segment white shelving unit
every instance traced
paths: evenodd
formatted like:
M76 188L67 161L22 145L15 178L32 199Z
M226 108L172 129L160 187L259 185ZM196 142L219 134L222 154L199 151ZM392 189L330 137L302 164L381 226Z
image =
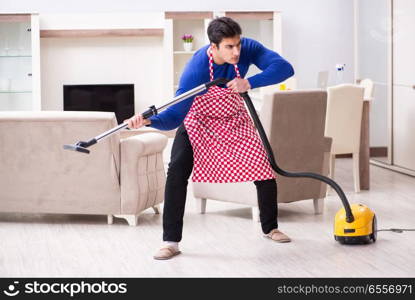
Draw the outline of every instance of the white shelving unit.
M164 38L165 60L166 71L165 78L166 87L165 94L165 98L172 98L177 90L180 78L181 75L186 64L196 51L208 43L208 39L206 33L207 25L214 16L213 12L165 12L165 34ZM194 38L193 43L193 47L191 51L185 51L183 45L181 38L185 34L191 34Z
M165 37L164 41L166 73L165 74L165 80L166 86L165 97L169 98L173 97L178 87L180 77L186 64L196 50L209 43L209 41L206 33L208 24L213 18L221 16L228 16L236 20L242 27L243 36L254 38L270 49L276 51L281 54L281 16L279 12L273 11L262 11L258 12L250 11L237 12L225 11L213 11L209 12L165 12ZM184 51L181 36L185 34L191 34L194 36L193 51ZM250 92L251 97L256 106L260 107L261 103L262 93L262 89L257 89ZM246 77L249 77L261 71L252 65ZM279 89L279 85L275 85L275 89Z
M245 12L236 11L227 11L220 14L231 18L238 22L242 29L242 35L256 40L268 48L282 54L281 35L281 16L280 12L276 11ZM257 110L260 110L262 103L262 99L265 89L262 88L257 88L249 92L252 100ZM247 79L248 78L260 72L262 72L253 64L246 75ZM279 90L279 84L272 86L268 86L266 89L268 92L273 89Z
M36 14L0 14L0 110L41 110L40 97L40 63L39 46L40 42L39 37L39 16Z

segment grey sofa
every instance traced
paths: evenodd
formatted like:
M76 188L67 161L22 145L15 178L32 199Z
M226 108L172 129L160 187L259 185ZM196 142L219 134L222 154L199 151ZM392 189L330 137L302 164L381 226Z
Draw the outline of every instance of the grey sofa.
M100 214L108 216L108 222L112 224L113 216L124 217L130 225L136 225L138 215L144 210L151 207L157 212L157 205L163 201L165 181L165 175L162 157L162 152L167 142L167 137L157 133L148 133L121 139L117 133L92 146L90 155L63 149L63 144L70 144L93 137L117 125L114 113L96 112L61 112L43 111L41 112L0 112L0 212L81 214Z

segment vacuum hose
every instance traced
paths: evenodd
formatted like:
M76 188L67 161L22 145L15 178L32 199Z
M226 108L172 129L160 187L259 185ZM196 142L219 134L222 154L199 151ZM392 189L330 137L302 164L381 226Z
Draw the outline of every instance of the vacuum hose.
M277 164L270 144L253 104L247 92L240 94L243 98L247 106L251 116L257 129L263 143L268 156L269 161L274 171L283 176L288 177L295 177L310 178L319 180L331 186L336 192L339 196L342 202L345 209L346 215L346 221L351 224L354 220L354 217L352 213L350 205L342 189L336 182L329 178L319 174L314 173L304 172L294 173L288 172L280 168Z

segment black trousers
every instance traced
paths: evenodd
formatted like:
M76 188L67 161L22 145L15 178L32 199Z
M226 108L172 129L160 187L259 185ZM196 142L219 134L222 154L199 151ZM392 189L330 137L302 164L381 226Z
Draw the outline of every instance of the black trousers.
M170 162L168 168L165 192L165 197L163 213L163 241L173 241L177 242L181 241L182 237L183 220L187 190L188 180L191 174L193 167L193 150L186 130L183 123L178 129L173 143ZM254 181L257 191L258 203L262 230L266 235L273 229L278 227L277 218L278 213L277 208L277 185L275 179L260 181Z

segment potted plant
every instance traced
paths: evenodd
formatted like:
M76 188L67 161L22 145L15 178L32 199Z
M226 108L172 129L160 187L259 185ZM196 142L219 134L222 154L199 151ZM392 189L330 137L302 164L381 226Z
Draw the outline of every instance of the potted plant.
M190 34L184 34L182 37L184 50L187 51L191 51L193 46L193 41L194 37Z

